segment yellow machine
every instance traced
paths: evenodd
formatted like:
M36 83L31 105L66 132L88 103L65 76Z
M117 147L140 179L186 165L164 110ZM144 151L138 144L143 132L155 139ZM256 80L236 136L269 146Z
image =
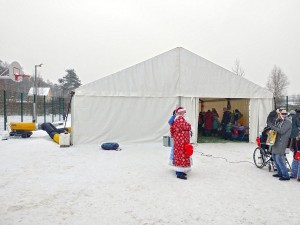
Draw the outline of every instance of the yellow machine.
M36 131L38 129L38 125L37 123L29 122L10 122L10 130L11 130L9 134L11 136L21 136L23 138L27 138L31 136L32 135L32 131Z

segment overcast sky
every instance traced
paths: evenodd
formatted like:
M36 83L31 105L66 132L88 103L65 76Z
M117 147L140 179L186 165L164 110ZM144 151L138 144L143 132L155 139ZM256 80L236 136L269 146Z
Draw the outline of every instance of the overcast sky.
M33 74L35 65L43 63L43 67L39 68L42 78L55 82L65 75L65 69L74 68L83 84L93 81L148 59L176 47L183 47L227 69L232 70L235 60L239 59L246 78L264 87L274 65L279 66L288 77L290 82L288 94L300 94L300 0L294 0L148 0L20 0L0 0L0 59L7 62L18 61L23 68L25 73Z

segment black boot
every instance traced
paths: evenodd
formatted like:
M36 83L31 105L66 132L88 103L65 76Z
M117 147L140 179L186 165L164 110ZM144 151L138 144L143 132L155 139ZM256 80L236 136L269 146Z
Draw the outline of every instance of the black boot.
M177 178L185 180L187 180L187 177L186 176L182 174L183 175L177 175Z

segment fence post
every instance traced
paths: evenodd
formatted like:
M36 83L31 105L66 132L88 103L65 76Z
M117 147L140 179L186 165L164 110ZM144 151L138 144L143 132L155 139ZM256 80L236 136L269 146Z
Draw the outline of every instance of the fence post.
M286 109L288 112L288 96L286 96Z
M44 102L44 123L46 123L46 97L44 94L43 98Z
M4 130L6 130L7 117L6 112L6 92L4 89Z
M64 106L65 106L64 98L62 98L62 112L63 116L65 112ZM63 119L64 119L64 118L63 117Z
M61 119L61 99L59 96L58 101L58 110L59 118L59 122Z
M51 101L52 115L52 124L54 121L54 97L51 97Z
M23 94L22 92L20 98L21 96L21 122L23 122Z

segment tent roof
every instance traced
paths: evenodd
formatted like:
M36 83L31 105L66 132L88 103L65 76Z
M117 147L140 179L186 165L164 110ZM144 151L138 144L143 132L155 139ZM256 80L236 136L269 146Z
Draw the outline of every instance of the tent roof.
M76 89L76 96L131 96L154 97L174 97L178 96L189 97L218 98L272 98L273 94L264 88L213 63L181 47L178 47L150 59L113 74L82 86Z

